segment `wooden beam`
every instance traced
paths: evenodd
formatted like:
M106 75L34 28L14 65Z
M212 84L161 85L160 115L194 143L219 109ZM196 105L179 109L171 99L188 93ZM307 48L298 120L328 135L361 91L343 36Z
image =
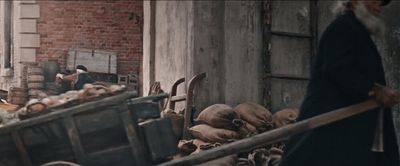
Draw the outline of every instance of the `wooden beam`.
M364 102L347 107L336 110L326 113L307 119L301 121L290 125L257 135L228 144L205 151L176 160L160 164L159 166L177 166L194 165L215 159L230 155L235 154L253 149L257 147L269 144L275 143L279 140L309 130L340 120L365 112L372 110L380 106L378 102L374 100L369 100Z
M78 130L77 131L76 125L72 116L71 116L64 118L64 124L67 131L72 148L77 162L80 164L85 164L86 162L86 155L83 148Z
M125 111L120 113L120 118L122 119L126 133L131 149L134 160L136 165L140 166L144 166L149 165L148 161L149 161L148 157L144 154L146 153L145 148L143 144L144 141L140 138L139 129L137 120L134 116L130 111Z
M156 1L150 1L150 65L149 69L150 75L150 82L149 86L153 84L155 82L156 72L156 64L155 66L156 60Z

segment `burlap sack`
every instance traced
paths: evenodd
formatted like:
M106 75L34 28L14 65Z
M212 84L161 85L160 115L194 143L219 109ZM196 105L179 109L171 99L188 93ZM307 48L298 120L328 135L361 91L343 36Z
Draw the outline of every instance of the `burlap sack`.
M222 145L221 143L211 143L205 142L199 139L194 139L193 142L194 146L195 144L197 148L197 150L190 154L195 154L205 150L211 149Z
M245 122L243 126L239 129L238 133L243 137L248 137L258 134L258 132L256 128L252 125L249 123Z
M273 124L274 128L278 128L289 124L295 123L298 116L299 110L297 109L291 108L287 108L282 110L281 110L277 112L273 115Z
M272 127L272 115L270 111L262 106L258 104L250 102L248 102L237 105L234 109L235 112L238 113L241 118L242 119L254 126L260 133L266 131L270 130Z
M243 122L240 118L238 114L229 106L224 104L215 104L208 107L201 112L198 116L196 120L196 122L207 124L213 127L226 129L233 130L237 131L243 124Z
M236 132L231 130L215 128L205 124L200 124L202 125L197 125L189 129L189 130L193 137L201 140L206 142L213 143L225 143L233 141L231 140L241 139L242 137Z
M178 144L179 153L183 155L184 156L188 155L194 152L195 150L196 152L197 147L193 142L193 140L180 140Z

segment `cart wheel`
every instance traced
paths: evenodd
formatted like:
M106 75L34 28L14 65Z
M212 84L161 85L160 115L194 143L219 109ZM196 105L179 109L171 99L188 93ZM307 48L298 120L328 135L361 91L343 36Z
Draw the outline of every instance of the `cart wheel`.
M82 166L80 165L75 163L63 161L55 161L47 163L46 163L40 166Z

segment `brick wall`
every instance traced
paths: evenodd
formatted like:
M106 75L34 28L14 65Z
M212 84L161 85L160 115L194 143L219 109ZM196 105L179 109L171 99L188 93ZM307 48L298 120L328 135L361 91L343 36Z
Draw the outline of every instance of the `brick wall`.
M37 1L40 6L40 18L38 21L38 31L40 35L40 48L38 49L37 56L37 61L58 61L61 68L65 68L67 51L71 48L81 48L96 49L117 52L117 58L118 74L126 74L140 71L140 65L142 58L142 34L143 2L131 0L103 0L99 1Z

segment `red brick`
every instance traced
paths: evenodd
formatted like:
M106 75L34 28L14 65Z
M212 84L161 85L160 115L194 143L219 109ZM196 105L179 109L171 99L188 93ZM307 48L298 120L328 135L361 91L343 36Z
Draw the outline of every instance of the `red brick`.
M41 12L41 17L38 21L38 31L41 36L41 47L37 50L38 55L37 57L38 61L46 61L48 60L57 61L61 67L65 67L66 60L65 59L69 48L83 48L105 50L117 53L117 72L120 74L126 74L140 72L140 65L143 53L141 25L135 24L137 19L129 20L132 14L143 17L143 2L130 0L117 0L115 1L37 1L40 6Z

